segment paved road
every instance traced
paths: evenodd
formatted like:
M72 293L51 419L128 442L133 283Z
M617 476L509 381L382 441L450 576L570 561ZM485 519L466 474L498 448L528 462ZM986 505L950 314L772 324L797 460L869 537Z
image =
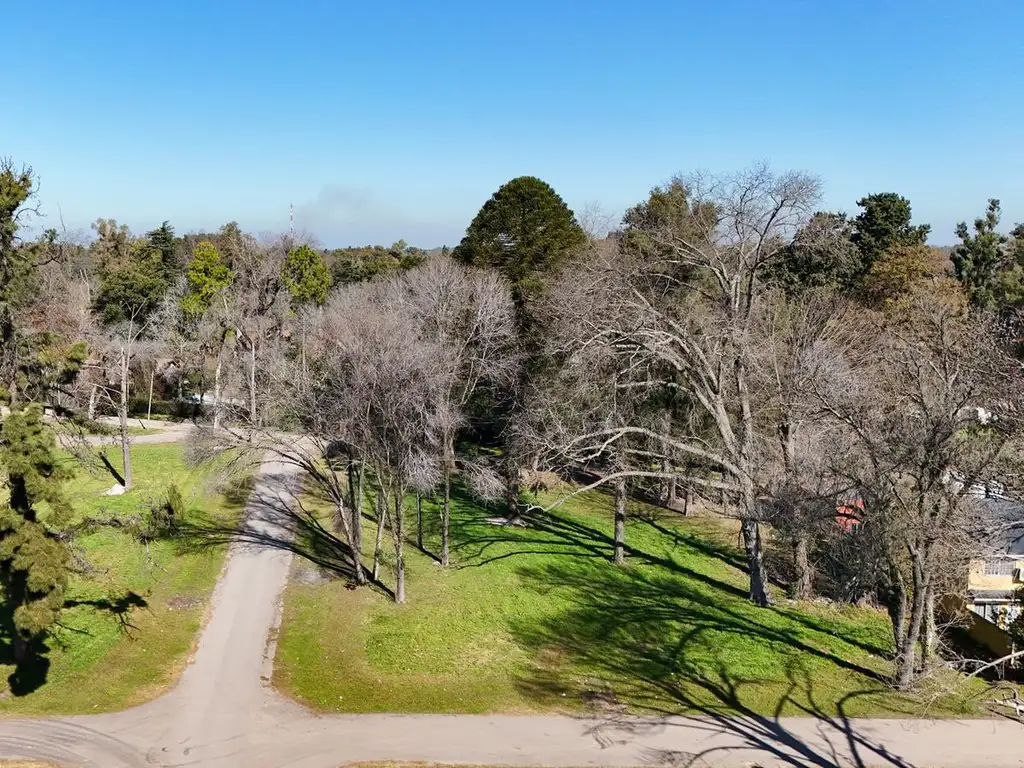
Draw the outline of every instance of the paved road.
M190 423L179 423L147 422L146 426L154 430L148 433L130 436L131 444L147 444L176 442L184 440L193 427ZM116 435L88 435L83 438L89 445L105 445L120 448L120 437ZM59 435L61 442L67 445L72 438L65 435ZM132 426L139 426L133 422Z
M831 722L809 718L754 718L582 719L565 716L407 716L385 715L317 716L277 695L268 684L280 599L291 557L282 550L234 544L213 599L212 612L193 660L175 689L153 702L118 714L50 719L0 719L0 756L48 760L62 765L95 768L140 768L144 766L209 766L213 768L331 768L357 760L396 760L556 766L610 765L803 766L895 766L1024 768L1024 726L1007 720L941 721L864 720ZM294 477L282 463L265 462L245 522L252 534L282 535L280 509L291 502Z

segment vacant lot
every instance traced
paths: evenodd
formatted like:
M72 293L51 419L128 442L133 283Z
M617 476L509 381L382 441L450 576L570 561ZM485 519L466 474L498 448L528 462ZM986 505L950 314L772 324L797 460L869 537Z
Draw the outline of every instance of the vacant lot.
M122 526L94 525L80 529L73 542L78 573L72 580L59 630L48 643L49 649L41 663L16 671L6 641L0 649L0 711L14 713L73 713L118 710L154 697L174 682L190 651L223 560L224 547L200 548L173 536L147 541L137 533L146 525L151 507L163 501L172 482L180 489L188 520L211 519L226 522L239 514L245 495L245 478L237 476L225 486L214 480L224 475L218 468L192 469L185 466L180 445L137 445L133 450L135 489L120 497L101 495L113 482L109 475L93 475L81 469L68 488L77 520L118 521ZM117 454L111 450L111 459L117 464ZM233 488L226 495L218 487Z
M396 606L382 593L347 587L299 562L287 593L274 680L285 692L321 710L353 712L518 712L583 709L679 712L750 711L767 714L827 713L893 715L921 709L919 703L887 692L881 679L890 667L884 658L891 634L882 612L844 606L780 603L773 609L758 609L749 603L734 531L724 522L687 519L640 505L631 505L629 565L619 568L610 563L611 498L593 491L549 513L535 516L526 528L501 527L487 521L495 514L459 497L454 514L455 566L442 570L430 556L414 551L409 555L408 605ZM947 696L929 709L933 715L963 713L966 706ZM435 507L427 502L427 550L436 550ZM363 541L373 542L372 524Z

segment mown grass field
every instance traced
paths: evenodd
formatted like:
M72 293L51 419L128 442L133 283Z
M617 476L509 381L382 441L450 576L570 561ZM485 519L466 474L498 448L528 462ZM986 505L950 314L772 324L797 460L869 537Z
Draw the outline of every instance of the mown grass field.
M894 694L884 684L890 636L887 619L881 611L847 606L791 603L779 592L777 607L759 610L746 600L746 580L733 526L723 521L692 519L632 503L627 567L611 564L611 497L592 491L531 520L528 528L497 527L486 519L495 514L460 496L453 512L454 566L442 570L432 557L408 547L408 604L398 607L379 591L347 589L344 580L317 577L308 564L298 563L287 591L274 682L286 693L318 709L339 712L479 713L600 710L621 711L895 716L923 711L920 700ZM927 712L935 716L971 713L971 705L957 694L932 701ZM427 502L427 550L437 551L436 507ZM369 523L363 539L372 548L374 526Z
M72 543L82 572L72 578L60 626L48 643L42 663L17 671L11 660L8 640L0 644L0 713L37 714L101 712L122 709L155 697L175 681L190 652L223 561L224 547L195 548L174 537L142 543L130 530L103 526L82 531ZM244 478L234 477L235 490L226 495L215 488L214 478L224 475L216 466L193 470L185 465L181 445L156 444L133 447L135 488L124 496L108 497L101 494L114 483L109 474L93 476L81 468L67 488L76 520L144 517L151 505L165 498L168 484L176 483L184 499L188 519L211 519L226 522L238 516L244 503ZM111 449L110 458L118 466L118 454Z

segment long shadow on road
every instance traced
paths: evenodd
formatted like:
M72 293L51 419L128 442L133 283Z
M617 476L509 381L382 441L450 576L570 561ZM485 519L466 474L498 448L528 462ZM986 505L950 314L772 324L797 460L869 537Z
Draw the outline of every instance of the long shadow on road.
M646 729L682 727L731 736L730 746L713 746L703 752L685 755L649 754L651 762L690 765L725 749L757 750L793 766L889 765L906 768L909 764L859 732L847 710L863 696L877 696L882 688L878 672L849 660L783 625L771 626L751 607L749 612L725 600L729 592L716 594L700 582L691 585L674 573L651 572L647 569L577 568L549 564L541 568L522 568L521 575L541 589L557 588L572 596L573 606L544 622L512 626L515 639L534 659L556 658L557 666L538 664L519 683L533 699L547 702L580 697L599 712L598 739L602 730L639 733ZM863 690L848 690L840 695L816 689L823 669L844 679L862 679ZM787 726L786 715L808 716L817 721L820 737L812 741ZM752 658L764 647L774 650L769 659L784 666L757 671L765 661ZM700 715L701 719L669 720L678 715ZM746 649L751 657L746 663L735 656Z
M306 560L334 577L354 581L355 572L351 550L347 542L325 525L321 514L303 504L301 497L296 496L297 482L295 473L261 474L259 483L251 490L245 518L240 525L228 525L214 521L200 520L180 525L175 533L184 547L198 548L231 544L238 546L275 549L289 552ZM381 583L371 583L371 587L389 595L391 591Z

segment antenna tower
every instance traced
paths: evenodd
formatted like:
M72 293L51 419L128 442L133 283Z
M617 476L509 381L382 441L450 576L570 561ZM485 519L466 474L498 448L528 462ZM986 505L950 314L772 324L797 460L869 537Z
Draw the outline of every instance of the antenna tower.
M294 237L295 232L294 227L294 206L290 202L289 206L290 226L289 232L291 237Z

